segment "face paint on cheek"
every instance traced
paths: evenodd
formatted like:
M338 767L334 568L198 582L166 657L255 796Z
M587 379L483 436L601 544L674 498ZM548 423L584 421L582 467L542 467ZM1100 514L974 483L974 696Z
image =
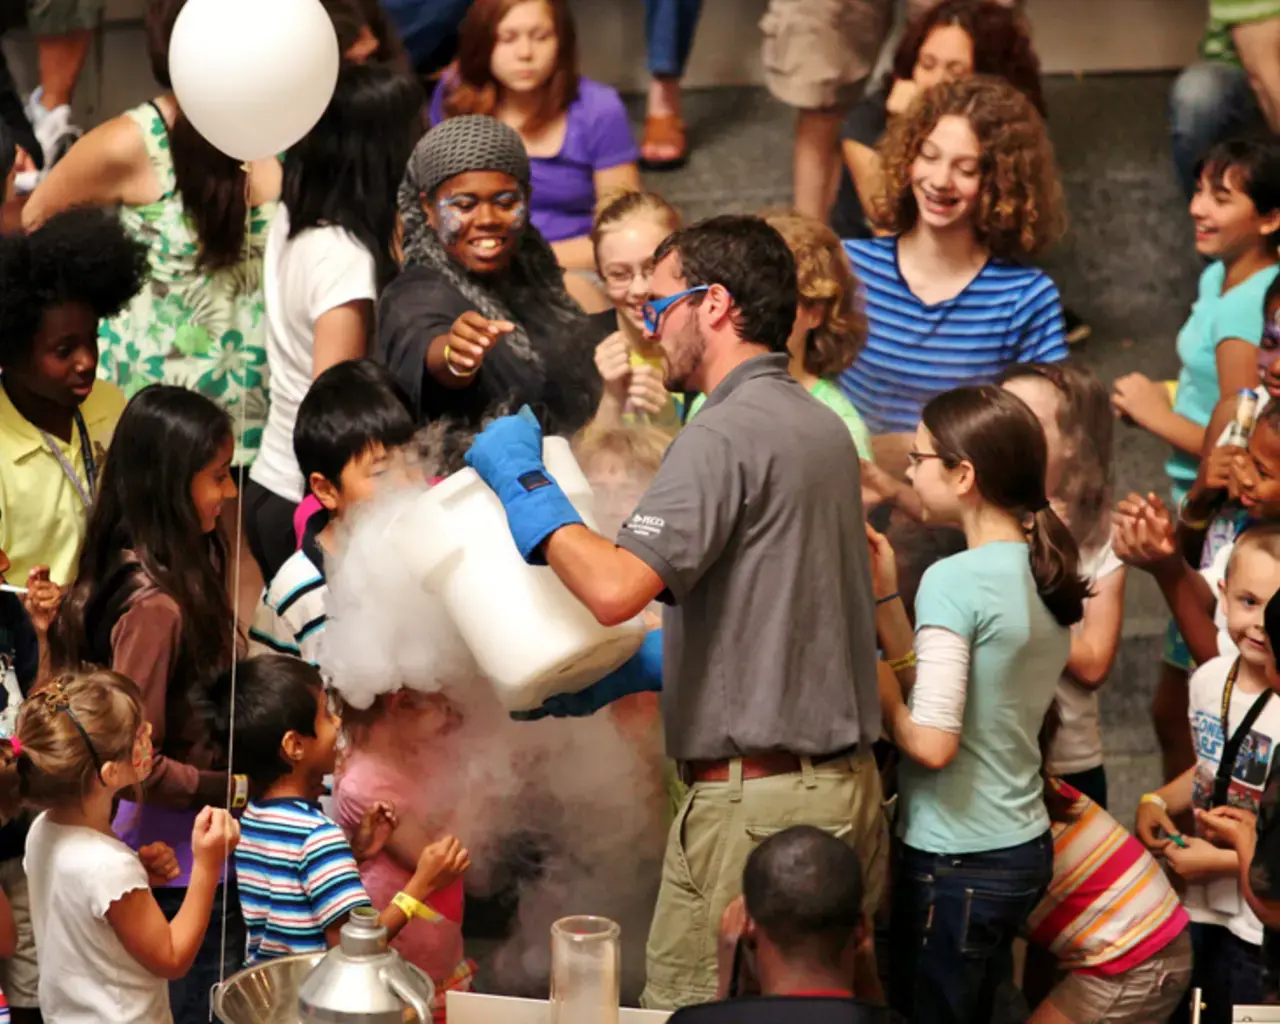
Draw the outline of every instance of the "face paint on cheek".
M438 202L437 211L439 223L439 235L443 244L447 247L451 247L457 243L462 234L465 224L462 214L453 200L445 199Z
M524 229L528 221L528 210L526 202L522 196L512 208L512 229L518 231Z

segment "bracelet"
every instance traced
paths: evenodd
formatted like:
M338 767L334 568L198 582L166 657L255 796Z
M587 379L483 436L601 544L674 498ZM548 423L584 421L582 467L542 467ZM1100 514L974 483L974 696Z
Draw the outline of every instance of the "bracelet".
M233 776L233 793L231 799L231 809L236 810L244 808L248 802L249 790L249 781L247 775L237 774Z
M450 344L446 343L444 349L443 357L446 367L453 376L460 378L470 378L480 371L478 366L464 372L456 368L451 358L452 350Z
M410 920L417 918L428 920L438 920L441 915L420 901L401 890L392 899L392 903Z
M877 607L890 603L900 598L900 592L896 591L881 598L878 598L874 601Z
M917 662L917 657L913 649L902 657L888 662L890 668L896 673L916 666Z
M1167 801L1157 793L1151 792L1143 795L1140 799L1140 806L1143 804L1154 804L1163 811L1167 812L1168 808Z
M1180 523L1190 529L1195 530L1203 530L1207 528L1211 522L1211 518L1207 518L1203 520L1194 520L1188 517L1186 513L1186 505L1189 495L1184 495L1179 502L1177 512L1177 516Z

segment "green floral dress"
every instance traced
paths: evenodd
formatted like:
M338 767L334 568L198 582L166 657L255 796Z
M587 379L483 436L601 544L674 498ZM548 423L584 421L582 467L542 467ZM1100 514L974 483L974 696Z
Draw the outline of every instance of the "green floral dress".
M166 125L158 110L148 102L128 112L143 134L151 163L165 194L149 205L120 208L120 220L130 235L147 246L150 275L142 290L120 314L99 323L99 376L118 385L128 398L148 385L159 382L190 387L215 401L230 414L237 439L235 465L249 465L259 448L268 408L263 281L263 257L267 232L277 205L274 201L251 209L250 259L226 270L209 272L197 267L199 244L195 226L188 218L177 190Z

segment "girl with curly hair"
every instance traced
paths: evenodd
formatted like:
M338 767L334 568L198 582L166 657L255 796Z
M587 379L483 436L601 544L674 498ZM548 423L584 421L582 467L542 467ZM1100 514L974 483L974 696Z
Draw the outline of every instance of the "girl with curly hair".
M829 223L841 238L872 237L868 215L884 185L884 165L876 147L891 121L904 115L921 93L936 84L979 74L1001 78L1023 93L1043 117L1047 113L1040 78L1040 63L1032 44L1025 18L1010 5L986 0L943 0L910 22L895 52L893 63L879 87L870 91L849 113L844 121L842 146L845 168Z
M931 397L958 386L990 382L1011 362L1058 362L1067 358L1062 307L1057 288L1045 273L1024 264L1058 237L1063 225L1061 189L1045 124L1027 96L1001 80L980 75L932 87L890 131L883 144L887 186L875 212L888 236L844 243L863 288L869 326L867 344L851 368L841 375L841 384L874 435L897 435L877 441L877 462L898 470L922 408Z

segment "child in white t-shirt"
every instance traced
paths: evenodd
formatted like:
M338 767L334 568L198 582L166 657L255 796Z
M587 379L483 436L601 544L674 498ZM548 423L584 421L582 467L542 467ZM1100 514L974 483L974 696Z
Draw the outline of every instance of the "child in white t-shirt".
M29 829L24 860L33 928L40 959L39 1003L44 1019L54 1024L164 1024L172 1020L166 982L187 973L203 940L225 858L239 839L238 825L226 811L206 807L196 819L192 840L194 863L185 901L172 923L166 920L150 888L175 878L179 868L172 850L160 843L134 852L111 832L112 805L121 791L138 787L151 771L151 736L136 685L116 672L97 671L47 682L23 702L13 738L0 741L0 796L43 809Z
M1107 797L1098 691L1108 678L1118 648L1123 616L1126 569L1110 547L1110 524L1113 418L1108 390L1091 372L1064 364L1016 364L999 377L1003 387L1023 399L1040 421L1045 433L1047 452L1045 489L1056 512L1070 529L1081 553L1080 572L1092 585L1083 620L1072 628L1071 654L1056 691L1059 724L1048 751L1048 771L1105 809Z
M1217 657L1201 665L1190 679L1189 714L1197 757L1196 764L1166 786L1141 798L1136 827L1140 839L1187 883L1184 904L1197 926L1193 988L1200 986L1207 1009L1206 1024L1230 1020L1230 1008L1237 1003L1260 1003L1263 994L1262 925L1241 895L1237 853L1199 836L1181 836L1171 819L1193 808L1202 811L1228 805L1256 813L1280 739L1280 703L1269 688L1264 612L1267 603L1280 587L1280 523L1267 523L1248 528L1236 542L1221 587L1228 632L1239 653Z

